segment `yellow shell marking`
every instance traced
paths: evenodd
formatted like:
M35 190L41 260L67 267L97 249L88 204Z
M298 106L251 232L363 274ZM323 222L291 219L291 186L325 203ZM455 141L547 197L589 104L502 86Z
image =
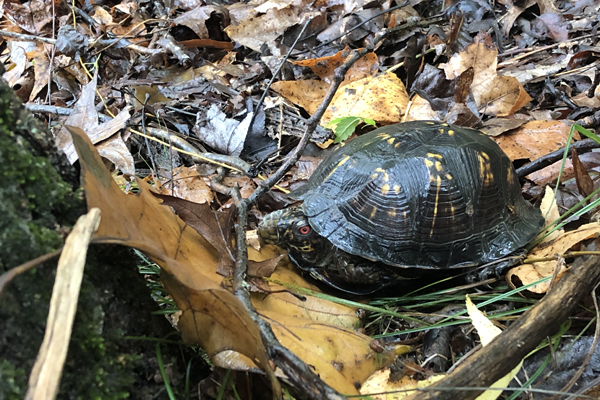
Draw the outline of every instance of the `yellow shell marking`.
M436 182L436 195L434 208L433 212L433 216L431 228L430 232L429 237L432 237L434 232L434 228L438 210L439 195L440 191L441 183L441 177L437 176L435 180Z
M435 167L438 172L441 171L442 171L443 168L441 163L438 161L435 162Z
M447 133L449 136L453 136L455 132L452 130L448 130Z
M401 189L399 185L398 186L397 184L393 186L393 189L396 194L399 194Z
M451 180L453 179L452 175L448 174L445 175L445 176L447 180Z
M393 210L388 210L388 212L387 213L390 218L395 218L397 213L395 209L391 209Z
M380 172L385 173L386 171L384 169L380 168L376 168L375 170L376 172Z
M394 148L398 148L401 144L401 142L399 142L395 144L394 147Z
M424 161L425 165L429 168L433 167L433 161L432 161L428 159L424 159Z
M375 216L377 211L377 207L373 207L370 215L370 220L373 220Z
M437 158L442 159L443 157L442 155L433 153L427 153L427 157L430 158Z
M331 177L334 172L341 166L350 159L350 156L348 155L338 162L338 163L334 169L333 167L333 169L323 181L324 182Z
M513 169L509 166L507 169L507 181L512 183L515 178L513 173Z
M388 144L392 145L394 142L395 140L396 139L392 137L388 139L387 142Z
M489 155L483 151L482 153L478 155L480 174L481 178L483 181L484 186L486 186L493 182L494 178L491 172L489 162Z
M381 190L382 195L387 195L388 191L389 193L390 188L389 184L385 183L386 184L382 185Z

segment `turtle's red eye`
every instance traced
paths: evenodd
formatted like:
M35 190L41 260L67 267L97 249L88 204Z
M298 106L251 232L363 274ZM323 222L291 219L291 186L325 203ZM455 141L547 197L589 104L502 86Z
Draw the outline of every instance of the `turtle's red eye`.
M306 225L303 226L299 228L299 232L304 235L305 235L309 234L311 230L310 226Z

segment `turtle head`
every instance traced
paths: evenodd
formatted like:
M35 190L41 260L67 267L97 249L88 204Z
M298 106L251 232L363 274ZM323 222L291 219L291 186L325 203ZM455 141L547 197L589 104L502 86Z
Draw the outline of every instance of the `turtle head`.
M301 207L295 207L276 211L265 216L258 227L258 232L261 237L266 243L280 246L302 258L305 261L312 264L318 264L324 257L328 257L331 252L332 246L328 240L318 234L310 224L308 219Z

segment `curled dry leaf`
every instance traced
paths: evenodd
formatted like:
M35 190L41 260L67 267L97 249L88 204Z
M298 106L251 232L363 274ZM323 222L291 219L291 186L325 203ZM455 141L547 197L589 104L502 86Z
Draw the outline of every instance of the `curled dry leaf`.
M282 53L277 44L276 39L288 28L297 24L303 24L306 20L322 15L317 11L309 11L307 4L299 1L283 2L266 1L262 2L246 4L239 3L235 6L230 6L229 11L233 24L225 28L225 33L230 37L232 41L261 53L261 47L266 44L274 55L278 56ZM245 17L240 20L240 16Z
M146 183L138 180L139 195L125 195L113 180L84 132L76 128L71 128L74 142L79 153L88 206L101 208L102 221L94 240L100 243L117 243L139 248L162 267L161 279L182 313L179 324L184 340L202 345L213 360L231 360L232 364L223 367L242 366L251 370L258 366L274 378L258 328L237 298L229 291L222 287L223 277L217 274L218 259L231 250L226 246L222 247L214 239L219 236L211 227L206 228L213 244L173 213L170 208L161 204ZM252 293L252 301L259 314L267 317L283 346L292 349L307 363L316 367L316 371L330 385L341 392L356 393L354 382L361 382L381 366L381 360L387 360L387 354L374 353L369 347L371 339L352 330L358 323L356 309L304 294L304 301L282 286L273 283L268 286L270 294ZM317 290L291 269L281 266L271 275L271 279ZM259 262L273 255L263 248L260 254L250 248L249 257ZM217 218L218 233L225 223ZM231 243L226 234L220 244ZM176 204L190 204L184 200L177 199ZM216 357L223 352L227 352L227 357ZM277 382L272 383L277 391Z
M82 130L86 133L93 144L110 138L121 129L125 127L128 120L129 120L131 107L127 106L122 109L116 117L102 124L98 124L98 114L95 107L95 97L97 85L97 74L91 82L85 85L82 89L80 98L76 102L72 112L66 120L64 125L78 128ZM122 147L118 142L110 152L108 147L104 154L110 161L124 169L125 173L131 174L135 171L133 158L128 151L126 155L121 151ZM64 152L70 162L74 163L78 158L71 135L65 126L59 132L56 138L56 146ZM121 141L121 137L115 136L112 140ZM114 156L114 160L110 157Z
M546 243L556 239L564 233L564 229L558 229L547 235L546 234L553 225L552 224L560 218L560 215L553 190L550 186L546 186L545 193L540 206L540 209L545 219L545 226L544 228L535 240L541 239L540 244Z
M584 225L573 231L567 232L551 241L538 246L531 251L528 257L532 259L545 258L551 258L557 255L562 255L570 249L584 240L594 237L600 233L600 223L591 223ZM514 268L509 271L506 276L507 281L514 287L517 278L523 285L527 285L545 277L553 276L558 265L558 261L552 260L553 261L536 262L532 264L525 264ZM550 288L550 280L533 286L527 290L536 293L546 293ZM555 274L559 276L566 270L564 263L560 263L562 269Z
M196 33L200 39L209 39L209 33L205 23L211 16L213 12L217 14L221 12L220 8L212 5L208 5L206 6L199 6L176 17L173 22L178 25L182 25L186 26Z
M46 52L42 44L38 44L35 51L32 54L32 60L34 64L35 83L31 93L30 94L29 101L33 101L43 88L47 86L49 82L50 74L50 63Z
M162 206L152 194L149 185L139 179L140 194L131 196L124 194L113 180L86 134L79 128L68 128L73 136L73 142L80 157L83 181L88 207L99 207L102 213L102 220L94 239L100 243L117 243L139 248L162 267L161 279L182 312L179 322L184 340L202 345L211 357L225 350L234 350L247 356L269 375L276 392L279 386L272 370L258 328L247 313L239 300L230 292L220 287L220 280L215 273L209 273L212 268L216 269L218 254L206 240L194 230L190 228L167 207Z
M483 347L487 346L495 337L501 334L501 330L490 321L472 302L468 294L466 297L466 304L469 316L480 338ZM490 386L491 390L487 390L479 396L478 395L477 400L496 400L501 394L502 390L493 390L495 389L508 387L510 382L516 375L520 369L522 364L522 359L517 366L513 370Z
M474 99L480 111L486 115L505 116L512 115L530 101L531 97L527 94L517 79L513 77L497 75L497 49L490 42L489 36L480 34L476 37L476 42L470 45L463 51L454 55L443 67L446 74L447 79L455 79L468 69L473 67L474 75L471 90Z
M242 152L253 113L248 113L244 119L240 122L232 118L227 118L225 113L221 111L217 105L213 103L206 115L206 126L194 126L193 130L203 142L222 153L238 157Z

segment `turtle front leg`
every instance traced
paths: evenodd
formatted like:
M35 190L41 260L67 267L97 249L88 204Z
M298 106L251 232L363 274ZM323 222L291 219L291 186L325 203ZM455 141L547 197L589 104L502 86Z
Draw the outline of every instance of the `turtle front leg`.
M372 261L356 256L350 254L341 250L337 249L335 250L333 267L340 278L347 282L355 284L377 284L384 287L399 280L405 279L381 262Z

